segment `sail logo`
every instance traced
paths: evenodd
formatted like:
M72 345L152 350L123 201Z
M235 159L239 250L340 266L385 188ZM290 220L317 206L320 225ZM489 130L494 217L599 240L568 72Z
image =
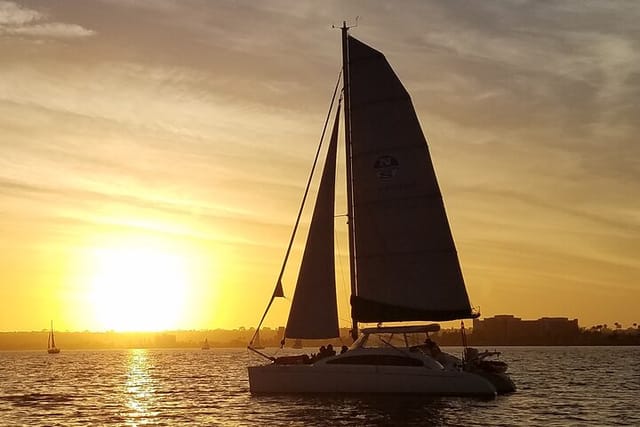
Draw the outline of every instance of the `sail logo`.
M390 181L397 173L399 169L399 163L396 158L386 155L377 158L373 166L377 177L382 181Z

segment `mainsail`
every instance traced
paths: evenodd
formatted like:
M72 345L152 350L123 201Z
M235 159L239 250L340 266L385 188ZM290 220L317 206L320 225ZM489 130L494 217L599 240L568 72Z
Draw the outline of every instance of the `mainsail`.
M335 177L336 173L336 159L340 108L338 108L316 201L289 316L285 332L285 338L316 339L339 337L336 294L334 244Z
M382 53L349 36L348 43L351 123L353 207L357 282L357 295L352 295L352 316L356 321L369 322L428 320L438 321L474 317L471 308L441 195L425 139L409 95Z

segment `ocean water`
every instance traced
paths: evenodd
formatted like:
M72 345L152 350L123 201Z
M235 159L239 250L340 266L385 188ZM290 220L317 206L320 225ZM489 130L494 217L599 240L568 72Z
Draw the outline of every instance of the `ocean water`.
M284 426L392 426L415 425L495 426L640 425L640 347L502 347L502 359L510 363L510 371L519 389L516 393L491 399L388 395L274 396L252 396L249 392L246 365L261 361L243 349L214 349L207 351L196 349L147 350L66 351L50 356L45 352L0 352L0 426L145 425L163 426L184 425L234 426L239 425ZM461 349L447 349L458 354Z

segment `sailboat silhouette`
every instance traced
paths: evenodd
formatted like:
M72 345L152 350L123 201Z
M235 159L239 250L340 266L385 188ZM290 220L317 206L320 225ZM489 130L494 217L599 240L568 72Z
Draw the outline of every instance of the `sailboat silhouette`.
M53 326L53 321L51 321L51 326L48 338L48 347L47 352L50 354L56 354L60 353L60 348L56 347Z
M352 337L355 341L349 350L340 354L269 357L250 344L249 349L269 359L271 364L248 367L250 390L254 393L307 393L330 392L361 393L425 393L439 395L492 395L516 390L506 371L506 364L490 371L482 366L441 351L428 335L441 330L438 324L410 324L405 322L443 321L478 317L470 303L455 246L429 150L409 94L382 53L348 34L348 28L345 22L342 28L343 64L342 71L343 83L348 231L351 295ZM282 344L287 339L330 339L340 337L336 297L334 238L335 202L336 167L340 103L339 103L322 173ZM300 218L299 213L276 287L258 329L275 298L284 296L281 279ZM360 328L365 323L374 323L376 327ZM310 177L303 199L303 206L309 189ZM390 322L406 323L386 326Z

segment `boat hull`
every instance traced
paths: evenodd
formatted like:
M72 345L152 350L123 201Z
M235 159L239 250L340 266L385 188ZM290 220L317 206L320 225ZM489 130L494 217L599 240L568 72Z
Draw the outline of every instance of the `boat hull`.
M498 394L503 394L512 393L516 391L516 386L512 379L505 373L478 372L476 374L481 376L486 379L494 385Z
M478 375L462 371L429 369L424 367L395 366L353 365L341 365L313 364L286 365L270 364L270 365L248 367L251 393L413 393L437 395L466 396L496 396L496 388L486 379Z

